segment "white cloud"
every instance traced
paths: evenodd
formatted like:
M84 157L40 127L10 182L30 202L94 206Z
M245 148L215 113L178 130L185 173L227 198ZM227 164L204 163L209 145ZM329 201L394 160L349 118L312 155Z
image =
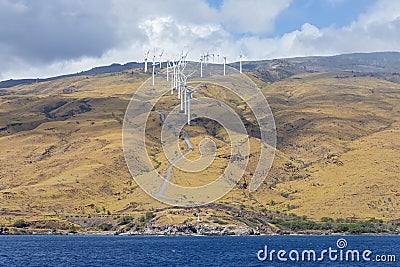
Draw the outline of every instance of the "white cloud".
M221 14L224 26L231 32L240 33L248 33L259 34L271 32L274 28L274 21L277 15L290 6L291 0L282 0L278 1L274 0L225 0L221 8Z
M54 12L48 17L40 17L39 4L34 5L27 1L22 1L17 4L6 0L0 0L0 37L0 79L30 77L43 77L66 73L77 72L96 66L118 62L141 61L145 51L156 49L156 55L164 48L166 57L175 57L182 51L190 51L189 57L193 60L198 60L201 53L208 51L215 54L226 55L229 61L237 61L239 54L243 52L247 59L260 59L312 55L328 55L351 52L362 52L392 50L399 50L400 38L400 1L379 0L350 24L340 28L335 27L319 28L309 23L299 24L299 29L280 36L265 37L264 33L269 33L273 30L276 17L290 4L290 0L280 1L241 1L225 0L219 10L210 7L206 2L194 0L138 1L120 0L110 1L89 1L81 5L79 1L69 4L54 1L36 2L45 3L46 10ZM31 23L28 28L20 27Z
M333 26L325 28L317 28L316 26L306 23L298 30L283 35L277 38L261 38L255 37L241 39L242 45L246 46L250 58L271 58L301 56L314 55L327 55L356 52L391 51L399 51L400 37L400 2L387 0L380 0L370 7L368 11L358 17L349 25L339 28Z

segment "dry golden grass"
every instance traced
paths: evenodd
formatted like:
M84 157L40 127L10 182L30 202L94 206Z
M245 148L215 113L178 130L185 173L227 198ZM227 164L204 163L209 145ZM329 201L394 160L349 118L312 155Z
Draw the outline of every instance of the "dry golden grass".
M400 85L371 77L336 78L337 74L327 73L301 74L269 85L251 76L267 97L275 117L278 136L278 145L274 162L269 175L264 183L255 193L251 194L246 189L257 162L259 151L259 142L255 135L250 137L252 156L243 178L233 190L217 202L225 205L249 207L256 211L263 209L305 215L317 219L325 216L332 217L380 218L387 220L400 219L400 177L399 170L400 162L399 141L400 121ZM135 184L126 166L122 150L121 129L125 109L132 94L148 76L135 71L118 74L68 78L49 82L14 87L4 90L10 94L0 97L0 213L1 222L11 222L15 216L32 217L59 214L72 214L83 215L101 213L108 210L112 213L139 213L148 210L164 209L157 213L156 222L167 223L195 222L194 209L184 210L183 214L170 214L165 205L151 198ZM222 156L230 154L226 133L210 122L198 121L196 126L188 128L195 150L187 157L194 160L200 156L197 146L204 137L213 139L219 148L217 155ZM219 157L203 174L187 174L175 169L172 181L178 184L195 186L207 183L216 178L228 163L224 157ZM164 174L169 165L155 138L160 135L160 117L153 111L146 129L151 133L147 137L148 150L161 165L157 170ZM199 90L198 95L233 100L226 103L248 121L254 123L254 118L237 97L217 87ZM178 102L167 95L155 109L168 111ZM236 223L219 210L214 216L225 216L228 223ZM207 219L216 211L201 209ZM209 132L210 126L216 127L218 139ZM46 108L51 110L47 115L43 112ZM188 149L182 141L183 150Z
M270 102L275 115L278 131L278 150L282 152L294 162L300 163L299 167L309 176L277 184L276 190L284 197L275 208L314 218L329 217L381 218L385 220L398 219L400 216L399 195L397 191L400 185L399 123L400 85L371 77L363 77L335 78L337 74L304 74L274 84L264 91ZM280 164L275 160L274 167ZM264 196L258 193L260 200Z

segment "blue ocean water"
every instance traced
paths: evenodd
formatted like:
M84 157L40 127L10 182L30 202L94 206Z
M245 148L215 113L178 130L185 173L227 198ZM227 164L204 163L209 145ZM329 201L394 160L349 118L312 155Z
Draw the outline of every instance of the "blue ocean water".
M400 266L400 236L247 236L243 237L233 236L218 237L214 236L169 237L161 236L109 236L87 235L50 236L28 235L26 236L0 236L0 266L170 266L313 266ZM351 255L356 249L361 259L357 261L357 257L352 261ZM264 261L260 261L257 256L258 251L261 259L265 256L266 245L268 257ZM331 258L338 257L335 261L330 260L328 256L329 248L331 249ZM328 250L324 254L323 261L318 261L323 250ZM376 262L380 259L391 260L391 262ZM277 254L279 250L286 251L281 253L279 261ZM366 260L361 257L365 250L367 255ZM314 262L311 250L317 254ZM272 254L272 260L269 256L272 250L277 251ZM346 262L346 252L351 251ZM298 262L294 250L299 254ZM302 254L305 249L306 251L302 261Z

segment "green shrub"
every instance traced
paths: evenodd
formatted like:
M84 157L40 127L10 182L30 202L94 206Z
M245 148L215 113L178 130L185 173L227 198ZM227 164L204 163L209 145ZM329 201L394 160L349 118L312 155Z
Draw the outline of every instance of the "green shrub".
M112 229L112 225L107 223L102 223L99 227L100 230L105 231L110 231Z
M125 225L129 223L133 220L133 217L131 216L123 216L122 218L121 216L120 223L118 224L122 225Z
M219 219L220 218L215 218L214 217L213 222L219 224L224 225L228 224L228 223L224 221Z
M155 217L155 215L151 212L146 212L145 216L146 220L147 221L148 221Z
M75 225L71 225L69 229L69 233L77 233L77 229L76 229Z
M22 219L19 219L15 221L13 225L14 227L19 228L23 228L29 225Z
M350 229L349 228L347 224L339 224L337 225L333 228L333 232L339 232L341 233L346 232Z
M321 220L321 222L328 222L326 223L330 222L334 222L334 219L329 217L322 217Z

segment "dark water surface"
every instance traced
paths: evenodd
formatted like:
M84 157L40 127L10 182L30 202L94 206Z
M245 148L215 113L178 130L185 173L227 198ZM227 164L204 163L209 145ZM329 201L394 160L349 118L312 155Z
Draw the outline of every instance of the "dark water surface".
M257 236L239 237L235 236L217 237L194 236L190 237L136 236L99 236L95 235L41 236L0 236L0 266L400 266L400 236ZM268 257L264 261L260 261L257 256L258 251L261 259L265 257L265 246L267 246ZM281 261L277 257L278 250L282 250L280 255ZM327 250L323 255L323 262L321 255L323 250ZM356 253L359 253L359 261L357 261ZM329 259L329 248L331 252L331 259ZM313 250L317 256L313 259ZM271 259L270 254L273 249L274 251ZM355 257L353 262L352 255L353 251ZM300 256L297 262L296 253ZM378 260L386 260L386 262L378 262ZM337 243L340 238L345 239Z

